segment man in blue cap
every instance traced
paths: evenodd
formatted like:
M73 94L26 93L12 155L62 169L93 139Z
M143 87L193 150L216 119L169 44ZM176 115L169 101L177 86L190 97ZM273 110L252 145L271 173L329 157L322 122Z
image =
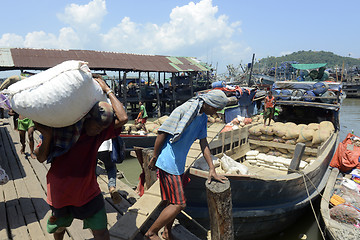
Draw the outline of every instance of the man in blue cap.
M169 117L158 130L158 135L154 147L154 154L150 162L149 168L152 170L159 169L159 178L162 200L167 202L167 207L162 211L157 219L146 233L145 238L159 240L158 231L164 226L163 239L172 239L171 228L175 218L186 206L186 201L183 188L186 183L186 177L184 176L186 157L191 146L196 139L200 139L200 145L204 156L209 166L209 172L208 181L210 182L212 178L222 182L226 178L217 175L211 157L211 155L207 140L207 115L212 115L221 110L226 106L228 99L222 90L213 90L205 94L200 95L189 100L174 110Z

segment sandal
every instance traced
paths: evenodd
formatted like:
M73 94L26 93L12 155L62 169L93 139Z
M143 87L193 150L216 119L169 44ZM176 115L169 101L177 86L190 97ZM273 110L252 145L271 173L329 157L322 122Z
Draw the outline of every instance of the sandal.
M115 190L114 191L110 193L111 197L112 200L114 204L119 204L122 200L122 198L119 192Z

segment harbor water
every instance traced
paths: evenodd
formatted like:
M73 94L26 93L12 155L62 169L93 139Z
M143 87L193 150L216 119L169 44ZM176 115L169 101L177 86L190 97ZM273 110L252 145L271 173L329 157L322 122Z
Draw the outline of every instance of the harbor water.
M319 229L315 216L320 221L319 209L320 203L319 199L313 203L315 213L311 207L306 208L304 213L295 223L279 234L268 238L270 240L294 240L298 239L319 240L324 240ZM340 114L340 130L339 141L342 141L348 133L354 131L354 134L360 136L360 99L345 99L341 107ZM118 169L124 174L125 178L122 179L123 182L133 187L137 185L139 176L141 172L141 168L136 158L129 156L123 163L118 165Z

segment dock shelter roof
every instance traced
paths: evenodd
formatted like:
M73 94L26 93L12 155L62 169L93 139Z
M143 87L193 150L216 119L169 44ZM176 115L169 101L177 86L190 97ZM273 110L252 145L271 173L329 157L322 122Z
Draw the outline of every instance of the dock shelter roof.
M211 71L211 68L203 63L192 57L178 57L154 55L143 55L112 52L85 50L67 50L45 49L15 48L0 48L0 71L15 70L44 70L68 60L80 60L88 62L89 68L93 70L122 71L147 72L168 72L170 73L185 72Z

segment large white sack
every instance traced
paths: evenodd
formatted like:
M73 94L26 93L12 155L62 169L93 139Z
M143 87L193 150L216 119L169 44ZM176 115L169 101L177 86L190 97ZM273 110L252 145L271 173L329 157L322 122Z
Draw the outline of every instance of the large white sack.
M92 79L92 74L86 62L73 60L66 61L54 67L35 75L14 84L8 88L7 93L10 95L12 108L18 113L42 124L53 127L63 127L71 125L75 123L86 115L92 107L98 101L106 101L106 96L98 83Z

